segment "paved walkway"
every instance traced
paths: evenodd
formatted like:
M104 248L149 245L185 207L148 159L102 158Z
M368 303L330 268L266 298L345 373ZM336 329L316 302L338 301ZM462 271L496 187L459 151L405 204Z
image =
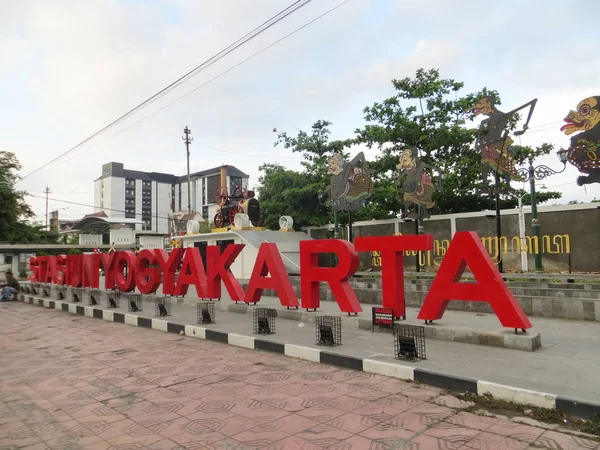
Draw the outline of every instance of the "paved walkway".
M459 410L469 405L438 390L396 380L256 351L88 318L13 302L0 304L0 449L240 449L402 449L599 449L599 442L513 422L505 418L484 417Z
M556 395L582 400L600 403L600 341L600 323L530 317L535 331L541 334L543 348L532 352L429 339L427 341L427 360L409 364L415 367ZM345 328L341 331L343 345L335 348L335 352L357 357L393 362L393 338L388 334ZM503 328L495 315L449 310L435 324L491 331L497 331ZM306 323L305 327L299 328L297 321L277 319L277 334L263 339L317 348L322 348L315 345L315 329L313 323ZM235 313L218 309L216 323L209 328L252 336L252 317L248 314ZM189 306L174 305L172 316L169 320L181 324L196 324L196 309ZM339 313L338 303L323 301L318 313L307 313L311 316L326 313ZM278 298L263 297L258 306L281 307ZM146 301L143 311L135 314L150 318L154 317L154 304ZM423 321L416 321L417 312L416 308L407 308L407 323L423 325ZM218 303L217 308L227 308L234 304L226 296ZM362 305L364 312L359 315L365 318L370 317L372 305ZM126 302L122 301L120 312L127 312Z

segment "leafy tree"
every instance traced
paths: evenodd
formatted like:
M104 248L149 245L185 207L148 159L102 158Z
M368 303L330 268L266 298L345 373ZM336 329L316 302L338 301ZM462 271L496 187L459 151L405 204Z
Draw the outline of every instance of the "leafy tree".
M481 169L479 152L472 146L479 129L467 126L474 114L468 110L482 96L493 95L497 100L496 104L500 105L500 98L497 92L484 88L477 92L464 95L458 95L465 83L441 78L438 70L419 69L414 77L391 81L396 91L394 96L365 108L365 118L368 123L364 128L356 130L359 141L380 149L381 153L371 167L376 170L375 191L372 201L373 207L387 214L402 209L399 196L389 197L396 189L392 174L395 170L400 152L407 147L417 147L422 161L441 168L445 174L434 196L437 206L432 213L454 213L492 209L496 206L493 196L479 195L476 190L481 187ZM517 203L516 196L502 196L501 208L514 207ZM540 201L547 199L549 193L540 196Z
M296 136L291 136L284 132L273 131L277 136L274 146L281 145L295 153L301 153L303 157L302 165L304 169L300 172L287 169L280 165L267 163L258 168L264 173L259 179L259 192L264 226L274 229L278 227L279 217L286 214L294 218L294 228L299 229L306 226L322 225L333 219L330 207L325 204L325 200L320 198L330 180L327 171L327 164L329 159L333 154L338 153L347 158L346 149L356 142L352 139L330 141L330 130L331 122L324 120L319 120L312 125L310 133L300 130Z
M57 241L58 237L58 233L42 230L43 226L38 224L30 224L26 221L34 215L32 210L25 200L26 192L16 188L16 183L20 179L17 173L22 167L14 153L4 151L0 151L0 242L17 243L52 243Z

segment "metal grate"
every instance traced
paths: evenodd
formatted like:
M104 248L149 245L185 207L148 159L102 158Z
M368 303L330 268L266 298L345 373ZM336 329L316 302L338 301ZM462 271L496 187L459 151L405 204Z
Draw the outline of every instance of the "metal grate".
M276 326L277 311L272 308L267 308L261 307L253 310L253 334L259 334L264 335L275 334Z
M155 316L160 317L171 316L171 303L172 301L170 297L166 296L163 298L157 297L155 300Z
M402 324L396 324L394 327L394 359L417 362L416 361L426 360L426 348L424 328L423 326L419 326Z
M46 298L50 297L51 293L51 285L49 284L43 284L41 289L42 293L42 296Z
M120 298L121 294L119 290L115 289L111 291L107 291L107 295L106 304L107 308L120 308Z
M71 298L72 302L79 303L77 302L82 302L83 298L83 289L77 288L73 288L71 291Z
M128 311L131 312L138 312L143 310L143 299L141 294L129 294L128 297Z
M215 323L215 304L212 302L199 302L197 305L197 324L208 324Z
M93 306L100 305L100 299L101 295L100 290L94 289L88 291L89 295L88 304L89 306Z
M341 328L341 317L337 316L317 316L315 324L316 326L316 344L324 346L337 346L342 345Z
M66 292L66 287L62 286L56 286L56 296L58 300L65 300Z
M30 285L32 293L35 295L37 295L37 292L39 288L39 283L31 283Z

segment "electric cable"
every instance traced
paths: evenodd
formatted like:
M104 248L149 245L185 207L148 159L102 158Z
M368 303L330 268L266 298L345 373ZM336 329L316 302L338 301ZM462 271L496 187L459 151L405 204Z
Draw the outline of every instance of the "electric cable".
M148 106L161 97L189 79L253 39L313 0L298 0L292 4L223 50L213 56L172 83L137 106L127 112L73 147L37 169L22 177L23 180L36 173L74 151L97 136L136 112Z

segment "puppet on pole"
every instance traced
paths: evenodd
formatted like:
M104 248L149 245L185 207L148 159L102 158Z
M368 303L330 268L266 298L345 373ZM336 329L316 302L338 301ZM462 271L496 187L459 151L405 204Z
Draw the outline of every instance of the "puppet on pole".
M396 168L400 171L396 176L396 181L397 187L401 188L403 192L403 212L402 217L405 219L421 221L430 217L429 210L436 204L432 197L435 190L434 184L432 180L432 174L427 172L435 170L443 174L442 169L426 163L418 158L418 149L415 147L404 148L399 158ZM414 209L409 211L409 204L414 204Z
M600 96L592 96L581 101L578 105L576 111L571 110L564 120L567 123L560 128L567 135L578 133L571 137L570 144L568 151L568 161L580 171L584 175L577 177L577 184L580 186L587 184L600 183L600 162L598 152L600 148Z
M510 136L510 124L517 112L529 107L528 115L522 130L515 132L515 137L524 134L527 129L537 101L535 99L506 113L499 110L495 107L495 99L491 96L487 96L480 99L470 110L474 112L474 116L483 115L488 117L480 123L479 134L475 146L481 153L483 192L489 192L488 179L490 168L495 172L496 184L497 191L499 178L501 174L507 185L505 194L511 190L510 184L512 180L518 181L522 180L515 166L514 154L511 147L513 142Z

